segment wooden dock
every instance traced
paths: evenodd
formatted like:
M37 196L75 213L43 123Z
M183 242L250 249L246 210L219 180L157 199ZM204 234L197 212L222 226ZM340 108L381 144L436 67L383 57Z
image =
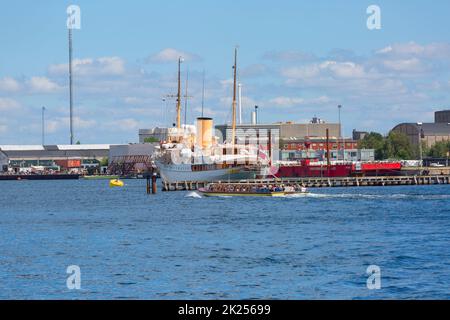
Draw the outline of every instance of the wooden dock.
M228 184L241 184L256 185L279 184L297 184L302 185L308 188L339 187L352 187L375 186L390 186L413 185L425 185L450 184L450 175L426 175L424 176L389 176L367 177L342 177L324 178L316 177L294 178L270 179L255 179L245 180L221 181L221 183ZM172 191L195 190L204 187L212 181L183 181L181 182L171 183L163 182L162 191Z

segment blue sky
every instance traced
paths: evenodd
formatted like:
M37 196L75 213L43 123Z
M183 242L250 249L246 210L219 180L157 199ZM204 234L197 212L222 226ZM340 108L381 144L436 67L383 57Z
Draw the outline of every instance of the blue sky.
M265 122L284 121L304 122L316 115L329 122L337 121L337 104L343 104L342 115L344 131L349 136L352 129L379 131L385 133L397 123L409 121L432 121L433 110L450 108L450 42L449 1L324 1L196 1L66 1L50 0L35 2L17 0L3 5L0 11L0 144L40 144L41 107L46 106L46 143L67 143L69 139L68 116L68 101L66 8L70 3L81 7L81 30L74 30L75 139L85 143L121 143L137 141L137 129L166 125L173 122L175 101L163 102L161 98L176 91L176 56L184 55L183 74L189 69L189 94L188 123L192 121L200 112L202 72L206 71L206 114L214 117L216 123L230 122L232 61L234 46L239 45L239 77L243 87L244 119L249 119L249 113L255 104L260 105L260 119ZM366 8L374 3L381 8L382 30L368 30Z

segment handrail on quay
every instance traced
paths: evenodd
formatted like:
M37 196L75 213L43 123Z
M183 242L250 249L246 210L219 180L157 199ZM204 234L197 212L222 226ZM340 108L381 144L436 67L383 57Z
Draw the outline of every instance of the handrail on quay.
M193 181L163 182L163 191L172 191L195 190L204 187L210 183L235 184L261 185L262 184L298 184L310 188L333 187L385 186L412 185L423 185L446 184L450 184L450 175L415 175L411 176L380 176L358 177L307 177L285 178L257 179L214 181Z

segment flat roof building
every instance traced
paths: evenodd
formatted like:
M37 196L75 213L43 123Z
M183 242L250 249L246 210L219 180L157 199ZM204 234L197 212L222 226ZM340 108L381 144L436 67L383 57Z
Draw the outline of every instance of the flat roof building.
M6 154L1 151L0 152L0 172L7 171L7 167L9 163L9 159Z
M450 123L450 110L441 110L443 111L439 111L435 112L435 123Z
M139 143L143 143L147 142L145 140L149 138L154 140L150 142L163 141L167 139L169 129L168 128L164 128L154 127L156 128L148 129L139 129Z
M148 143L141 143L137 144L116 145L111 146L109 153L109 165L108 170L110 174L131 175L152 170L152 156L154 152L156 144Z
M32 160L36 159L43 160L61 160L70 158L91 159L100 159L108 157L110 146L109 144L87 144L85 145L0 145L0 150L7 155L10 160Z
M340 124L319 122L313 123L287 123L263 124L244 124L236 125L236 136L239 140L239 137L253 131L260 133L270 131L278 136L280 140L293 140L302 139L305 137L325 137L327 128L329 131L329 137L340 137ZM223 140L229 140L231 136L232 125L227 124L225 125L216 125L215 127L221 134Z
M437 142L450 140L450 121L446 121L450 115L450 111L439 111L435 113L435 123L402 123L394 127L391 131L403 133L407 135L412 145L417 146L419 145L419 140L424 141L427 147L431 147Z

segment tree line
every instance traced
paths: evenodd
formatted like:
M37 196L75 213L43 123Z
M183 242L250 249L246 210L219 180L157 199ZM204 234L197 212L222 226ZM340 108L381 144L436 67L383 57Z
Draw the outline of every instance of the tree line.
M403 160L408 159L420 159L420 148L412 145L407 135L399 132L391 131L386 137L381 134L376 132L371 132L364 136L364 137L359 143L359 147L363 149L375 149L375 160L394 159L399 159ZM426 143L422 141L422 157L430 157L443 158L447 157L450 150L450 141L441 141L434 144L431 148L427 147Z

